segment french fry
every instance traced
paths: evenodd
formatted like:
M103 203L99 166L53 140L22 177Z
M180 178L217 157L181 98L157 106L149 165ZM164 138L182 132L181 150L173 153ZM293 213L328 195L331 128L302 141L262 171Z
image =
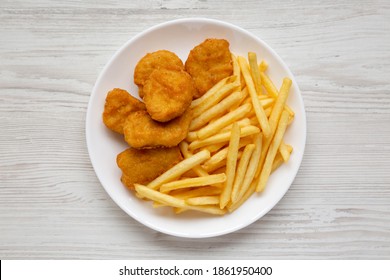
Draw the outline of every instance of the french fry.
M199 116L204 112L217 104L227 96L233 92L239 90L237 84L233 83L227 83L214 94L205 100L200 104L194 108L192 110L193 118L195 118Z
M256 187L256 180L253 180L251 184L247 191L244 194L241 198L234 203L230 203L227 208L229 212L233 212L234 211L241 206L244 202L250 198L255 191Z
M279 151L282 156L282 157L285 163L286 162L288 161L290 156L290 151L289 153L287 145L284 143L283 139L279 147Z
M172 180L173 180L177 179L180 175L198 165L202 163L209 158L210 158L210 152L206 150L203 150L198 153L180 162L155 179L147 185L147 187L156 190L161 185Z
M171 195L179 199L181 199L185 200L189 198L202 196L215 195L220 195L222 191L222 187L212 186L208 186L204 187L201 187L193 189L187 190L189 189L179 189L175 191L170 192L170 196Z
M188 146L189 150L193 150L206 146L210 145L224 142L229 141L229 140L231 136L231 132L226 132L218 134L217 134L205 139L201 140L197 140L193 142ZM243 137L258 133L260 130L258 127L250 125L250 126L243 127L241 130L241 137Z
M252 52L248 52L248 58L252 79L254 83L257 94L260 95L262 94L261 84L261 80L259 68L257 62L257 57L256 53Z
M229 142L229 147L227 156L226 173L226 177L227 175L225 186L221 194L220 199L220 208L223 209L228 203L230 199L233 185L235 176L238 152L240 137L240 129L237 123L234 123L232 128L230 141Z
M239 191L239 189L244 179L248 164L252 154L255 148L255 144L250 144L245 147L243 154L238 164L234 181L233 188L232 186L231 199L234 203L237 199Z
M158 202L162 204L172 206L172 207L185 208L187 205L185 201L166 194L161 193L148 187L138 184L134 184L136 192L143 196L144 197L150 199L150 200Z
M283 111L283 112L280 118L275 135L272 141L268 151L267 154L261 173L260 172L259 182L256 188L256 191L259 192L263 191L267 182L272 169L272 165L279 147L282 140L287 127L289 114L287 111Z
M237 77L237 79L235 81L236 85L240 87L238 88L241 89L241 82L239 78L238 77L242 77L241 76L241 72L240 67L237 60L236 56L233 53L232 55L233 72L233 76Z
M249 162L248 167L246 171L245 177L237 196L231 200L235 203L241 199L247 191L249 188L255 176L255 174L257 170L260 159L261 152L262 146L262 133L255 135L254 144L255 144L255 148Z
M203 166L207 167L208 166L212 166L219 163L227 158L228 151L228 147L225 147L216 153L212 156L208 160L203 163ZM245 138L241 138L239 144L239 149L252 143L252 141L251 137L243 137Z
M276 155L272 165L271 173L275 171L278 168L284 163L284 160L279 151ZM293 150L292 146L288 145L286 145L288 151L291 155L292 150Z
M209 175L207 176L192 178L185 179L174 181L161 185L160 190L160 192L165 193L167 193L173 190L192 187L197 187L202 186L211 185L219 183L222 183L226 181L226 176L223 172L222 174Z
M185 140L189 142L192 142L199 139L198 138L196 131L190 131L190 133L189 131Z
M221 80L206 92L205 94L198 98L192 101L190 107L192 109L199 105L208 98L213 95L221 88L227 83L235 82L234 81L238 78L234 76L230 76Z
M219 204L220 200L220 197L218 196L202 196L200 197L196 197L190 198L185 200L186 203L190 205L215 205Z
M204 127L197 131L197 135L198 139L204 139L213 135L217 134L218 131L228 125L242 118L249 113L253 105L249 104L245 104L235 110L230 112L213 122Z
M186 159L194 155L192 153L188 151L188 143L184 141L182 141L179 145L179 147L183 155ZM196 166L191 169L197 174L197 175L202 177L204 176L208 176L209 174L199 165Z
M260 103L259 99L258 99L255 87L251 76L249 72L249 67L244 57L238 57L238 61L240 65L244 78L248 88L248 90L252 100L252 104L259 122L260 126L265 137L269 137L271 134L270 126L268 122L268 118L267 118L263 108Z
M211 174L214 173L218 173L217 171L222 168L225 168L226 170L226 166L227 160L225 159L221 161L216 163L211 164L206 166L202 165L202 166L205 170ZM240 159L242 155L242 151L239 151L238 154L237 159Z
M277 98L278 94L278 90L277 89L270 78L263 72L260 72L260 75L262 84L266 90L268 94L274 98Z
M237 122L240 128L244 128L243 127L251 125L251 122L249 118L245 118L243 119L237 121ZM232 124L229 125L221 129L221 133L229 131L232 129Z
M239 101L243 93L239 92L235 92L224 99L221 102L205 111L203 114L193 119L191 123L190 124L189 130L192 131L200 128L206 124L211 120L216 117L221 115L225 112L234 104Z
M268 67L268 63L267 62L263 60L259 65L259 69L260 73L263 72L265 72L266 71Z
M188 210L192 210L209 214L218 215L222 215L226 214L227 210L225 209L221 209L217 206L211 205L201 205L197 206L193 205L189 205L185 208L175 208L175 213L178 214Z
M271 114L269 118L269 122L271 129L271 137L265 139L260 160L260 164L259 166L261 169L263 165L265 160L266 155L272 140L281 115L284 109L290 87L292 82L289 78L285 78L282 85L281 89L271 112ZM256 172L256 177L260 174L260 170L258 170L257 174Z
M212 144L204 147L204 149L208 150L210 153L214 153L219 151L222 148L228 144L228 140L215 144Z

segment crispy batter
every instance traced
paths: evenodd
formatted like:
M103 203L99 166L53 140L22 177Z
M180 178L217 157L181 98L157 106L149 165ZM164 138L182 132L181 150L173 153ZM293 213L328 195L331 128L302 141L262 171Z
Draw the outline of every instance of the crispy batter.
M181 60L175 53L165 50L158 50L158 51L146 54L137 64L134 71L134 82L139 88L139 95L142 99L144 95L143 92L143 87L146 81L149 77L153 70L158 69L165 69L177 71L183 70L184 68L183 62Z
M167 122L183 114L190 104L196 91L193 80L189 74L183 70L181 71L175 71L163 69L155 69L150 76L143 88L144 97L143 97L146 107L146 108L152 119L162 122Z
M145 105L140 101L132 96L125 90L117 88L115 88L107 93L103 115L103 121L106 126L110 129L118 133L123 134L123 128L124 122L128 115L132 112L141 110L145 110Z
M145 185L153 180L183 159L179 147L173 147L171 148L161 148L142 150L131 148L127 149L119 154L117 157L117 165L123 172L121 180L124 185L130 189L134 189L134 183L137 183Z
M139 111L131 113L125 121L124 130L125 141L131 146L135 148L172 147L178 145L187 135L192 116L193 115L189 108L182 116L176 118L168 122L162 123L153 120L146 111Z
M205 41L191 50L186 62L185 67L186 71L193 77L198 93L195 98L202 96L209 89L220 80L231 75L232 75L233 69L231 54L229 47L229 42L223 39L206 39Z

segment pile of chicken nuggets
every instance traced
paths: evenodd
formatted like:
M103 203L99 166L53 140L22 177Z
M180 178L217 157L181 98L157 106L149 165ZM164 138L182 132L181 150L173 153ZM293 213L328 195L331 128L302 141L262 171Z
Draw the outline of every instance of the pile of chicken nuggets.
M103 113L103 121L106 126L113 131L123 135L125 141L129 144L129 148L117 155L117 164L122 172L121 181L128 189L134 189L134 184L147 184L184 159L178 146L188 135L189 127L193 117L190 107L192 100L200 97L219 81L231 75L233 71L232 60L228 41L221 39L207 39L191 50L185 63L173 52L166 50L157 50L142 57L136 66L134 72L134 82L138 87L138 93L142 101L135 98L125 90L116 88L108 92Z

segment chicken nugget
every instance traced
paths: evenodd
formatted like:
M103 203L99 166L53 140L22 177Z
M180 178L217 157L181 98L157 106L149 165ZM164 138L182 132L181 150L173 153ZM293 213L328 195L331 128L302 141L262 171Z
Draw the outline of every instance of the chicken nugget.
M192 119L192 113L190 109L187 109L183 115L165 123L154 121L146 111L139 111L131 113L125 121L124 130L125 141L132 147L141 149L145 148L166 147L172 147L178 145L187 135L189 129L189 125Z
M137 64L134 71L134 82L139 88L139 95L142 99L144 95L143 92L143 87L146 81L149 77L152 72L156 69L163 69L174 70L179 71L184 69L183 63L179 57L174 53L166 50L158 50L158 51L146 54Z
M229 48L229 41L222 39L206 39L205 41L191 50L185 64L185 69L193 77L198 92L195 98L202 96L205 93L214 85L222 79L233 74L233 67L231 55Z
M145 83L143 89L144 97L143 97L146 107L147 112L149 113L152 119L162 122L167 122L183 114L185 110L189 107L196 91L193 80L189 74L183 70L181 71L175 71L163 69L155 69L149 77L149 78Z
M137 183L145 185L147 184L172 167L184 159L183 158L178 147L174 147L170 148L161 148L142 150L131 148L129 148L117 155L117 164L123 173L121 179L122 183L129 189L134 189L134 183Z
M106 126L110 129L118 133L123 134L123 126L126 119L128 115L132 112L141 110L145 110L145 105L140 101L132 96L125 90L117 88L112 89L114 90L109 91L106 97L103 115L103 121Z

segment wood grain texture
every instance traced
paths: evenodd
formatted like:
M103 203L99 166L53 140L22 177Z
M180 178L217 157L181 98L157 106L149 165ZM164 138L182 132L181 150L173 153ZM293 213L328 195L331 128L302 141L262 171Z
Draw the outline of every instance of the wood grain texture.
M7 259L215 259L390 259L390 3L386 1L320 1L238 1L174 0L144 1L13 1L1 0L0 8L0 259ZM308 129L307 145L301 168L290 190L277 206L259 221L240 231L224 236L200 240L179 239L150 230L129 217L113 203L101 186L90 164L85 141L85 116L90 93L100 71L116 50L130 38L148 27L167 20L185 17L208 17L224 20L243 27L266 41L283 58L294 74L302 93L307 113Z

